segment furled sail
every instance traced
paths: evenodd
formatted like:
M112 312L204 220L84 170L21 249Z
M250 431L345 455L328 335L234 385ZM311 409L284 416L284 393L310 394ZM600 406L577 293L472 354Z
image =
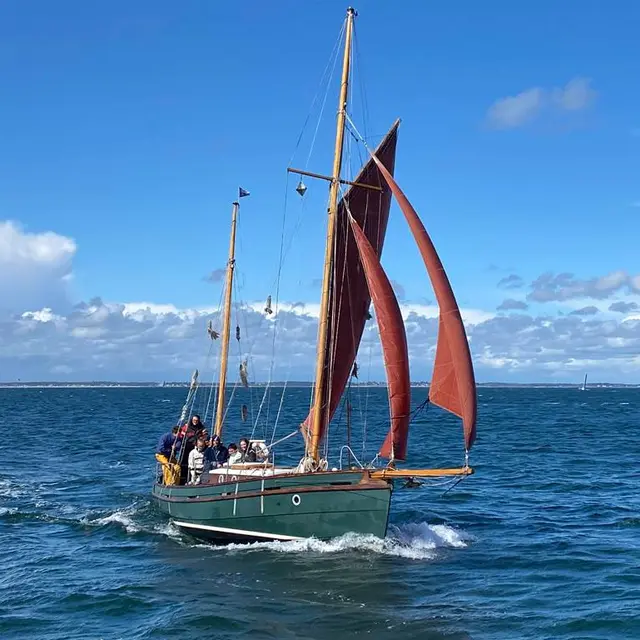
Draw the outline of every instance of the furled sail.
M380 258L387 226L391 199L391 193L386 186L375 161L371 159L364 166L354 181L364 184L382 187L382 192L352 185L345 194L338 205L333 274L330 295L328 338L328 356L326 360L325 378L328 382L324 398L322 398L323 412L321 439L339 404L353 367L364 329L371 300L364 273L359 258L358 248L350 228L347 212L349 210L376 253ZM376 150L376 160L381 163L391 175L394 171L397 134L399 122L395 122ZM311 421L311 412L303 424L303 434L307 431Z
M471 448L476 434L477 400L475 380L471 356L462 318L449 281L435 248L424 226L413 207L379 158L372 154L373 159L392 191L407 221L418 246L432 283L440 311L439 327L433 375L430 385L429 398L432 403L462 418L465 446L467 451Z
M360 257L375 311L382 345L384 362L387 379L390 411L390 431L379 454L385 457L400 460L405 460L410 413L410 379L408 350L405 329L399 305L391 284L380 263L378 256L355 220L351 217L350 222L359 251Z

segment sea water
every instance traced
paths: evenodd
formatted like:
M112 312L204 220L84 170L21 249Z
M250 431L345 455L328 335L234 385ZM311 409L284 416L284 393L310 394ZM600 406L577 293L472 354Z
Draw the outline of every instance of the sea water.
M210 546L178 532L153 506L148 496L155 472L153 454L158 439L178 418L186 393L180 388L110 389L0 389L0 411L5 437L0 456L0 638L37 640L179 638L379 638L460 639L569 638L614 640L640 638L640 389L503 389L480 387L478 437L470 457L477 474L454 486L436 480L411 489L397 483L387 539L350 534L328 542L313 540ZM411 427L409 463L413 466L455 466L464 460L460 422L432 406L417 415ZM351 435L354 454L373 458L385 432L386 390L375 388L354 390ZM309 389L287 389L274 438L295 430L309 405ZM255 419L264 389L241 392L229 414L225 442L252 434L251 418L241 422L239 405L250 403ZM264 404L254 436L271 440L281 392L275 389ZM299 457L301 441L297 436L283 442L275 453L283 464ZM346 437L343 425L330 432L331 466L338 464L339 445ZM426 399L426 389L413 389L415 408ZM206 408L206 393L196 401Z

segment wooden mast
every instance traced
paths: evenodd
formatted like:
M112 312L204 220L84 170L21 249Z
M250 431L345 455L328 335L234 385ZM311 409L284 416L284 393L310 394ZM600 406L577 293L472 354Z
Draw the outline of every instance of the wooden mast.
M222 345L221 347L220 370L217 406L215 426L215 434L219 436L221 433L223 425L226 380L228 363L228 356L230 335L232 290L235 261L235 244L237 215L239 207L239 202L234 202L233 204L229 253L226 276L225 295L223 314Z
M339 196L340 174L342 161L350 65L353 22L356 12L350 6L347 10L347 18L341 86L338 109L335 147L328 213L328 223L319 321L313 413L308 454L317 461L323 424L326 414L324 404L326 383L325 369L327 361L330 294L334 256L334 248L337 212Z

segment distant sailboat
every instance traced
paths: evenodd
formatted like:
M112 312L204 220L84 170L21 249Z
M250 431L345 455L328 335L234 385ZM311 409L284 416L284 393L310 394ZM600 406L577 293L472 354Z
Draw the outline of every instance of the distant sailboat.
M586 391L587 389L587 380L588 374L585 374L584 380L582 385L580 388L581 391Z

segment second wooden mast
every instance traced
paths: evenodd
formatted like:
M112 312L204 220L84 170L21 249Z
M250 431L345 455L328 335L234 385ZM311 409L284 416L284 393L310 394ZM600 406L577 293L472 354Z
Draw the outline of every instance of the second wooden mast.
M356 11L350 6L347 11L345 42L341 85L338 109L336 137L328 213L328 222L319 321L316 363L314 399L311 427L311 436L307 454L315 460L319 459L319 449L330 400L326 398L327 378L326 374L329 337L328 327L331 289L334 259L334 250L341 170L343 151L350 68L353 25Z
M231 312L233 280L235 265L235 245L237 218L239 206L239 202L235 201L233 205L229 252L226 276L224 308L223 309L223 317L222 340L220 362L220 370L216 416L215 425L215 434L220 436L223 426L226 384L231 323Z

